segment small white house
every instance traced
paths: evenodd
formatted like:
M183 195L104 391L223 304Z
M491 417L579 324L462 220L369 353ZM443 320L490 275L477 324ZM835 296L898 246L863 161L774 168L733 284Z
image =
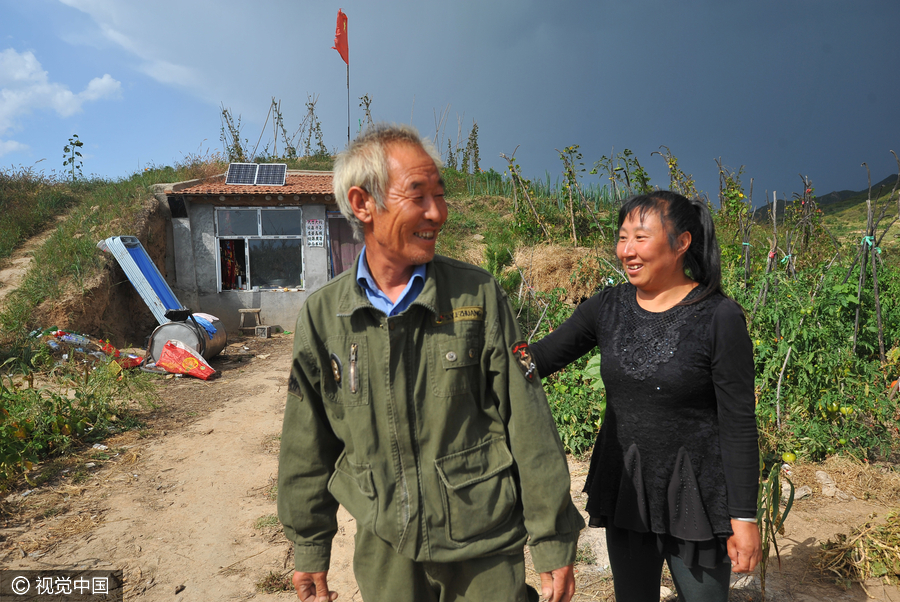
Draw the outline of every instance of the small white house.
M332 190L332 173L317 171L288 171L283 186L227 184L224 175L204 181L193 181L164 185L162 194L172 215L167 244L166 279L183 305L197 312L209 313L220 319L228 332L237 334L240 317L239 308L259 308L263 324L292 330L300 307L308 294L351 265L362 245L355 242L349 224L339 213Z

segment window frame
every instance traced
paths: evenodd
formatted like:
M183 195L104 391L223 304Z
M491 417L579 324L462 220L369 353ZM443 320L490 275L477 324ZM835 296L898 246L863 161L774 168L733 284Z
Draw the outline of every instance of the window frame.
M254 289L249 286L252 281L252 265L250 261L250 240L299 240L301 258L300 267L300 285L287 288L291 291L306 291L306 261L307 257L306 240L306 226L303 216L303 209L299 206L274 206L237 206L215 207L213 218L215 245L216 275L217 281L216 287L218 293L227 292L243 293L250 292L273 292L285 290L281 288L260 288ZM222 251L220 242L225 240L238 240L243 241L247 289L222 289ZM300 228L301 233L297 235L262 235L263 227L262 211L299 211ZM220 235L219 215L230 211L256 211L257 231L256 235L245 234L241 235Z

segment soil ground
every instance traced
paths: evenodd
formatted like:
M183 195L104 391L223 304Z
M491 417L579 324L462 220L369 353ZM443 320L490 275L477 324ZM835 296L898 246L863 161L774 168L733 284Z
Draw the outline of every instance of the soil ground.
M125 600L192 600L293 599L292 592L263 593L262 582L282 582L291 575L292 552L275 519L275 485L280 429L285 400L292 335L282 334L269 339L243 338L210 362L219 374L211 380L159 377L159 406L138 413L145 427L106 440L107 450L90 449L66 461L36 467L33 476L45 470L57 474L42 486L6 494L0 526L0 568L33 569L57 567L122 568L126 576ZM773 557L767 584L768 600L866 601L866 592L856 583L845 589L812 567L820 543L890 510L885 504L859 500L840 502L821 496L816 487L812 496L795 504L782 539L782 570ZM592 545L582 551L577 576L580 591L575 600L606 599L611 591L600 529L583 532L582 541ZM354 520L342 510L329 581L344 601L361 600L352 575ZM585 502L580 491L588 465L585 460L570 459L574 496L579 506ZM877 600L900 602L900 589L870 581L866 589ZM751 586L735 599L759 599L758 586ZM538 576L531 572L528 578L535 584Z

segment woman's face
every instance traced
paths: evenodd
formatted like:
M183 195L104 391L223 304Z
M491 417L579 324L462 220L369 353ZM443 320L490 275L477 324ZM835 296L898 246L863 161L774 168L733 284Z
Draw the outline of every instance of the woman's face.
M641 218L640 210L636 209L627 215L620 229L616 252L631 283L641 291L649 293L658 293L684 283L686 278L683 266L683 256L690 244L691 235L687 231L676 238L676 250L669 245L668 235L656 211L648 209Z

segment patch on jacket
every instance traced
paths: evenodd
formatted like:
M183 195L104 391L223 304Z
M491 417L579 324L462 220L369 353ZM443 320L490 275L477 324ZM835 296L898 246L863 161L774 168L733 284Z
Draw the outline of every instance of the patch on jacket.
M435 324L438 325L461 321L485 321L485 311L483 307L475 306L467 306L452 309L452 311L443 313L435 317Z
M536 368L530 348L526 342L522 341L513 344L511 350L515 358L527 381L533 381L536 374Z

